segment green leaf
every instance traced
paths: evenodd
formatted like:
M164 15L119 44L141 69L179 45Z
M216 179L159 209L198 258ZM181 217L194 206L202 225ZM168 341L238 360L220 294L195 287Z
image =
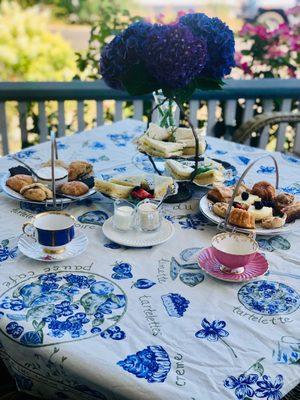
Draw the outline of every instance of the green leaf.
M197 78L195 82L195 87L202 90L221 90L224 84L223 80L219 79L207 78Z
M94 328L95 327L103 324L104 320L104 318L100 318L98 319L94 319L92 324Z
M213 168L207 167L199 167L197 170L196 175L204 173L209 171Z
M254 364L253 367L254 371L256 371L258 373L262 376L264 373L264 369L263 365L259 362L258 362Z

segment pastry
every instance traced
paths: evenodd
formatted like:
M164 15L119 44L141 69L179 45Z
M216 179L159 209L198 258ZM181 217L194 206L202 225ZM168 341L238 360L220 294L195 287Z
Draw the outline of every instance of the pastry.
M251 191L251 189L242 182L238 188L237 192L237 196L241 195L243 193L241 192L246 192L250 193ZM231 188L234 189L234 187Z
M286 222L289 223L295 221L295 220L300 218L300 201L297 202L282 209L282 212L286 214L287 216Z
M228 220L231 225L235 225L246 229L254 229L255 227L255 219L253 215L251 215L248 211L237 208L235 208L230 212L229 219L230 220Z
M245 205L249 206L255 203L256 202L261 200L258 196L254 195L251 194L245 191L243 191L239 196L235 197L234 201L241 204L245 204Z
M276 192L274 186L269 183L265 181L263 181L256 183L253 187L250 194L256 195L265 201L273 201L276 195Z
M258 222L270 217L273 217L273 208L264 206L262 202L261 201L257 201L259 202L256 202L248 208L248 212L253 216L254 216L256 222L257 221Z
M280 228L284 226L288 215L284 214L283 217L279 217L277 216L273 217L269 217L265 219L262 220L261 224L263 228L268 229L273 229Z
M215 203L218 202L223 202L228 203L232 197L233 192L232 188L221 186L217 186L219 187L214 187L214 188L208 191L207 196L208 199Z
M89 163L85 161L74 161L69 165L68 172L68 180L70 181L74 181L83 176L93 173L93 166Z
M25 186L33 184L34 180L33 180L32 176L22 174L18 174L10 177L7 179L6 184L8 187L17 192L20 193L21 189Z
M72 182L67 182L61 185L59 189L60 189L61 193L72 196L81 196L85 194L89 191L89 187L84 183L79 181L70 181Z
M44 201L48 199L52 199L52 192L49 188L44 185L40 183L35 183L27 186L25 186L21 189L20 194L24 196L26 199L34 201Z
M214 213L220 217L225 218L229 205L230 204L222 202L218 202L214 204L213 205L212 209Z
M294 200L295 200L295 196L291 194L285 193L280 193L279 195L275 197L275 204L274 206L277 213L281 213L281 210L286 207L293 204Z

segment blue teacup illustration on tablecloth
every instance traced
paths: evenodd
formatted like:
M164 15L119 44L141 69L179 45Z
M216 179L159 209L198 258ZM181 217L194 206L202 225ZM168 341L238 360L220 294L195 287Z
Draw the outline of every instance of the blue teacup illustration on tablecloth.
M75 221L74 217L66 213L53 211L37 214L31 222L23 224L23 232L28 236L38 241L39 244L44 247L44 251L48 253L60 253L64 251L66 245L71 242L74 237L75 233L74 225Z
M278 343L278 347L277 349L273 351L273 359L276 363L289 364L295 364L300 362L300 338L296 338L291 336L283 336L279 342Z
M78 217L78 221L81 223L88 224L98 225L102 226L107 219L108 219L108 215L106 212L99 210L93 210L95 211L90 211L85 213Z

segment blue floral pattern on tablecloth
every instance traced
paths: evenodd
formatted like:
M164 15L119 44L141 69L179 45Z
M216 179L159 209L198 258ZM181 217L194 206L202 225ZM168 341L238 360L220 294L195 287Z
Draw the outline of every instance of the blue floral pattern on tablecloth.
M113 268L114 273L112 274L112 278L117 280L128 279L132 278L133 276L132 271L132 267L129 263L123 262L116 262L115 266Z
M170 359L168 354L162 346L155 345L157 346L148 346L144 349L132 355L128 355L126 359L125 359L116 363L126 371L135 375L136 377L146 379L148 383L160 383L164 382L171 368L171 364Z
M130 142L133 138L134 136L133 134L129 134L126 132L119 134L108 134L107 137L118 147L125 147L129 141Z
M4 333L11 338L27 346L37 346L59 342L65 342L80 338L87 338L93 335L91 328L101 326L101 331L106 331L122 317L126 309L126 296L119 286L98 274L68 273L48 273L28 280L15 288L12 295L10 290L0 298L0 309L4 314L3 319L7 320Z
M175 293L168 293L170 294L162 295L161 298L164 306L169 316L178 318L183 317L184 314L187 310L190 303L191 302L184 297L179 294Z
M287 285L282 283L273 281L260 280L248 283L241 288L238 293L238 300L248 309L256 313L266 315L272 315L289 314L294 312L300 307L300 296L294 289Z
M16 258L18 254L18 247L16 246L12 246L14 247L9 246L10 242L9 238L4 240L2 240L0 244L0 263L2 263L8 260L11 260Z

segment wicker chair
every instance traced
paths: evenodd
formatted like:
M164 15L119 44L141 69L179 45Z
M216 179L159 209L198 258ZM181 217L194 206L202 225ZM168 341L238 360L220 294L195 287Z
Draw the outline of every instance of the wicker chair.
M279 123L279 127L277 131L277 139L276 150L280 151L284 151L285 137L286 129L288 125L295 125L294 145L292 151L295 155L300 155L300 113L291 113L273 112L275 113L260 114L251 119L238 128L233 135L234 142L250 144L254 133L256 134L258 141L258 147L265 148L269 140L270 132L269 127Z

